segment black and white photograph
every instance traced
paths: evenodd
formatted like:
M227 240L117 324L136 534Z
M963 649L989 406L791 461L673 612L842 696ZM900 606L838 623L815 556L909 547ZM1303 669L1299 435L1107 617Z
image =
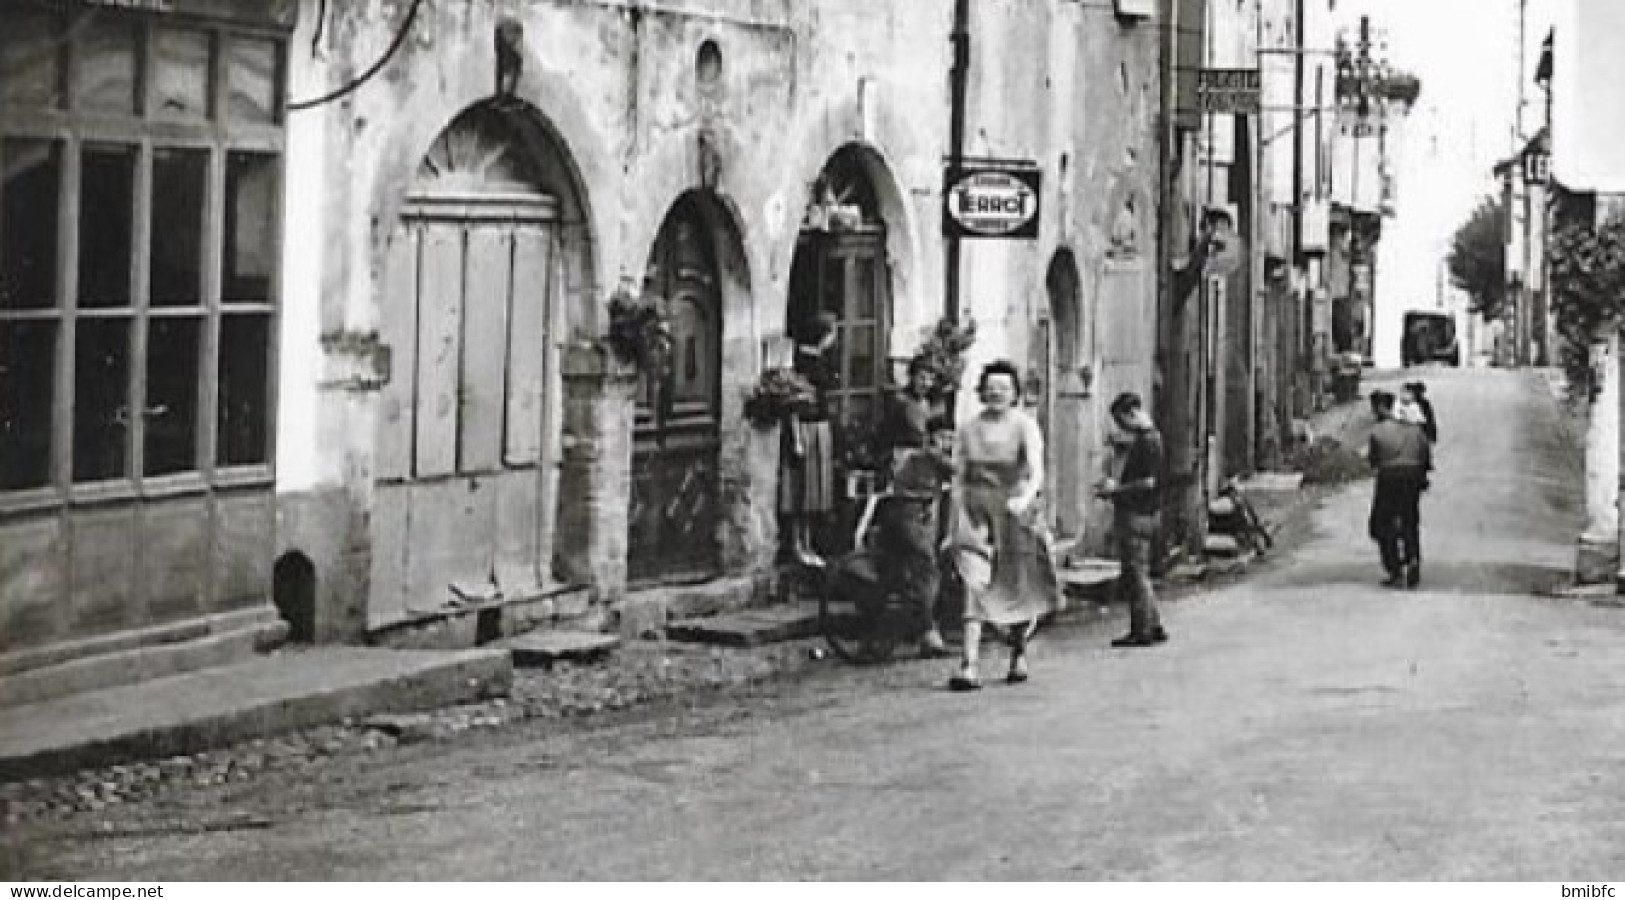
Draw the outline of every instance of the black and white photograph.
M1017 882L1228 883L1521 882L1530 896L1610 899L1625 868L1625 443L1625 3L1620 0L0 0L0 880L17 896L184 897L186 882Z

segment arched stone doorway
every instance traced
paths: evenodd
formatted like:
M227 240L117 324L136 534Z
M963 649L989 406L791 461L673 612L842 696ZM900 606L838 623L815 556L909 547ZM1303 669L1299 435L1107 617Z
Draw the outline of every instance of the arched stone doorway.
M791 267L786 327L790 339L803 341L819 312L831 313L836 319L836 386L829 399L835 441L836 483L839 494L851 472L880 467L881 453L875 442L884 390L889 386L892 272L887 258L888 230L872 168L874 164L861 147L849 146L834 153L816 180L802 222ZM836 517L818 543L827 552L837 552L849 544L849 508Z
M737 236L717 202L705 193L690 192L677 199L666 215L649 258L644 281L645 295L663 308L671 329L672 347L665 371L645 374L637 397L631 494L629 498L628 578L635 582L715 576L720 568L720 465L722 409L722 361L725 279L743 276L738 265L725 274L722 258L741 259Z
M1076 538L1085 533L1091 501L1088 489L1095 458L1093 433L1087 407L1094 365L1084 350L1080 281L1075 258L1068 248L1057 249L1045 274L1044 308L1038 318L1038 331L1033 344L1036 369L1044 374L1038 404L1038 416L1048 441L1047 468L1052 482L1050 506L1054 529L1060 539Z
M564 151L551 139L534 110L520 104L484 102L467 108L442 131L423 156L391 235L380 301L380 340L390 353L389 378L382 388L375 462L372 575L367 624L374 629L459 604L532 596L550 587L558 456L558 361L556 347L569 285L587 268L584 242L564 224L580 219Z

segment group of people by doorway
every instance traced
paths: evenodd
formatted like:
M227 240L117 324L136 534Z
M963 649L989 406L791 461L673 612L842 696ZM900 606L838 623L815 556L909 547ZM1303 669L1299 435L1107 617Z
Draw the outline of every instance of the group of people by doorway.
M1023 383L1016 365L1002 359L983 366L975 384L980 409L957 427L937 398L935 372L918 358L910 364L907 385L887 396L878 423L889 486L876 512L874 546L884 587L909 601L919 614L922 656L945 656L949 653L938 622L945 575L961 588L963 633L960 664L948 682L950 691L980 690L981 638L985 628L1001 634L1008 649L1007 683L1020 684L1029 679L1028 649L1041 620L1059 606L1061 592L1044 511L1045 443L1039 424L1022 406ZM1109 406L1114 422L1128 437L1110 475L1095 485L1095 495L1114 504L1114 537L1122 567L1117 585L1132 609L1130 631L1112 643L1121 648L1151 647L1166 641L1150 579L1151 546L1159 526L1164 463L1162 440L1137 394L1123 392ZM787 551L799 565L826 565L814 545L815 525L835 508L833 446L827 400L820 399L809 413L786 424L780 502L788 533ZM797 336L794 365L822 398L835 384L831 362L836 322L823 313Z

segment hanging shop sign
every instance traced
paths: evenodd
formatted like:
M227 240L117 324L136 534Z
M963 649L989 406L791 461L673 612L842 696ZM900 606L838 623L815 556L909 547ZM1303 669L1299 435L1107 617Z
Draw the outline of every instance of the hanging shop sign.
M1036 239L1038 235L1041 177L1035 164L992 164L966 163L956 169L951 167L945 173L943 224L946 236L959 238Z
M1223 69L1203 68L1197 74L1197 95L1199 112L1211 114L1256 114L1260 113L1261 75L1260 69Z

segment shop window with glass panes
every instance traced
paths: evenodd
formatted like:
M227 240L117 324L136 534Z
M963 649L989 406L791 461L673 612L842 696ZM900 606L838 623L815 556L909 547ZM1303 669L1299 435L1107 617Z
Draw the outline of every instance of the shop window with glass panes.
M284 49L279 37L217 23L43 4L0 10L0 502L77 493L200 487L228 479L262 480L270 478L273 370L282 168Z

